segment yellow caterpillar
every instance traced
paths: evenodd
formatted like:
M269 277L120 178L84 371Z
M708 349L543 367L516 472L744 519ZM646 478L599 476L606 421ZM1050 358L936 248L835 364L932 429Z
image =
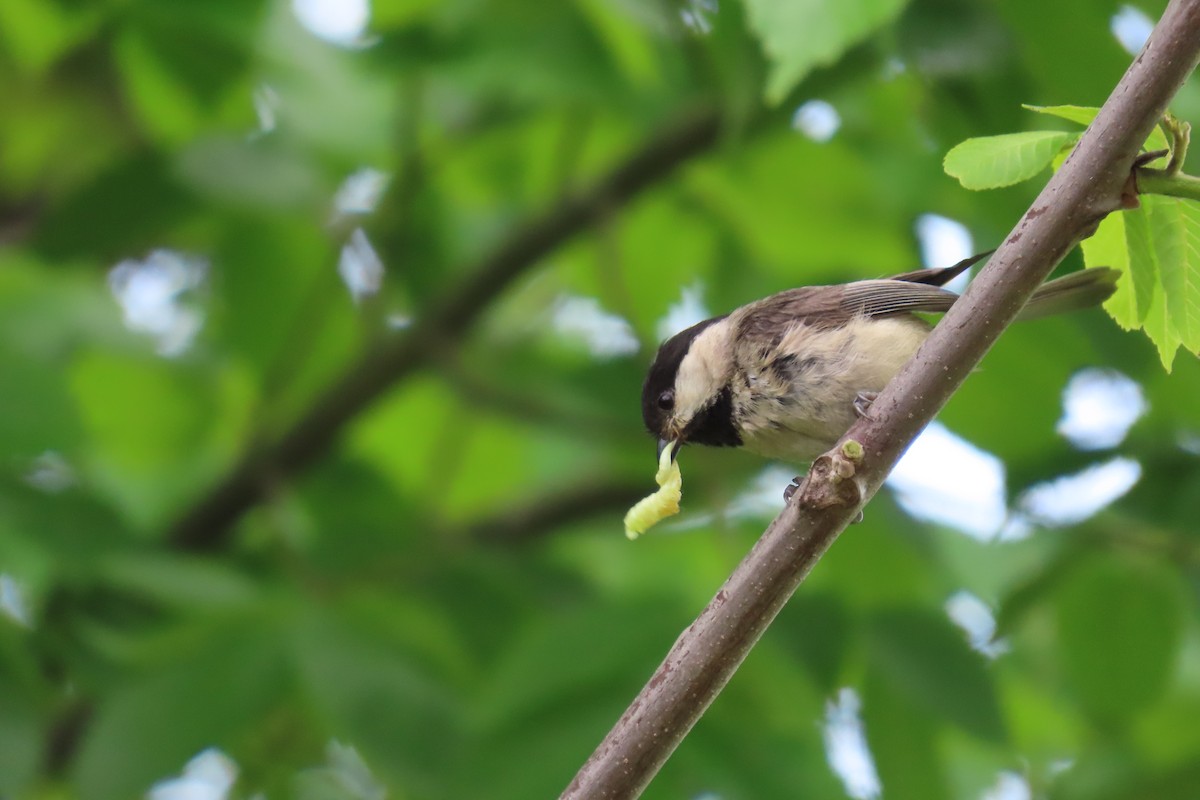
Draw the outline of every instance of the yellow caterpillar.
M672 444L662 450L655 479L660 488L634 505L626 514L624 520L626 536L632 541L662 519L679 513L682 493L682 479L678 462L671 457L677 445Z

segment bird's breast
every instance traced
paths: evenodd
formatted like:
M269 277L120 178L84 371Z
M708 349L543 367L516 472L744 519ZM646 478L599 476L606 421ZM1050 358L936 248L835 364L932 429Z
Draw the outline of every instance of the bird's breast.
M914 317L857 319L836 330L816 330L800 324L789 330L774 350L743 353L733 385L733 417L746 449L766 457L791 461L809 461L833 446L855 421L854 400L859 392L880 392L926 338L929 327Z

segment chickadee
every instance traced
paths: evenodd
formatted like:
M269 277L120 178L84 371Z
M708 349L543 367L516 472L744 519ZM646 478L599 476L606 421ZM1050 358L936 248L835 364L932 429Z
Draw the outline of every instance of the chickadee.
M947 312L959 295L940 287L990 253L984 253L943 269L924 269L884 279L790 289L744 306L728 314L703 321L671 337L660 346L642 389L642 410L646 427L659 441L659 452L674 442L673 454L685 443L739 447L773 459L808 462L832 447L924 341L933 326L913 312ZM1118 271L1092 267L1043 284L1034 294L1018 318L1024 320L1097 305L1114 293Z

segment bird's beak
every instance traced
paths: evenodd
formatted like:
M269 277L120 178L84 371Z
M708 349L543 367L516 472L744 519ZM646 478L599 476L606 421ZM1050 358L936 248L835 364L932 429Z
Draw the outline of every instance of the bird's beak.
M673 448L671 455L671 461L673 462L677 457L679 448L679 444L676 440L666 439L659 439L657 445L657 454L660 461L663 451L669 447Z

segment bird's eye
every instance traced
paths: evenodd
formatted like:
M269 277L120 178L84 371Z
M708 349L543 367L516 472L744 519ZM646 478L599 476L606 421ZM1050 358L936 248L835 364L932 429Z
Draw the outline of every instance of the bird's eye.
M669 410L674 406L674 394L672 390L666 390L660 394L657 400L657 404L660 409Z

